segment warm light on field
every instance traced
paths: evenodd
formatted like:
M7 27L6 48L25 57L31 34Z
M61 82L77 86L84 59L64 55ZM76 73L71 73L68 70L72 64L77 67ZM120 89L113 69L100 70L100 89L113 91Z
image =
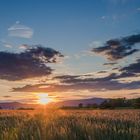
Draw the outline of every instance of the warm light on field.
M49 104L47 103L51 102L51 100L48 95L47 93L42 93L38 94L38 99L39 97L38 102L41 104Z

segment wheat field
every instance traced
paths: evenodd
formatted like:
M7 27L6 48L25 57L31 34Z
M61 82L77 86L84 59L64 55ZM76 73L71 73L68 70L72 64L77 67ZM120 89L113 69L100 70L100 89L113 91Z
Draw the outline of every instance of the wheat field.
M140 110L62 110L50 109L52 110L46 109L48 110L44 110L36 111L37 110L29 111L25 111L27 110L22 111L18 110L12 111L6 110L0 111L0 140L140 140Z

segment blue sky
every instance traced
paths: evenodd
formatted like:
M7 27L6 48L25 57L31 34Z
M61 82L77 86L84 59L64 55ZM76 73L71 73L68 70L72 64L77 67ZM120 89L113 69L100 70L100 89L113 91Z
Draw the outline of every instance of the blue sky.
M81 50L89 47L88 44L93 41L100 40L105 40L112 37L117 37L125 35L130 34L138 30L139 30L140 18L140 13L138 9L140 4L139 0L130 1L132 0L69 0L45 0L47 1L31 0L27 2L15 0L14 1L2 0L0 7L0 14L1 22L0 26L1 34L1 38L7 38L14 41L16 39L12 38L8 38L7 35L7 28L13 25L16 21L20 21L21 23L30 27L34 29L34 34L32 39L28 40L19 40L22 44L23 42L28 43L40 43L48 46L52 46L60 50L64 50L64 52L73 52Z
M0 10L0 14L1 22L0 27L1 33L0 38L7 40L13 44L13 45L17 46L21 44L42 44L46 46L52 47L63 52L63 53L67 55L77 53L81 51L89 50L89 44L95 41L104 41L111 38L114 38L130 34L139 31L140 17L140 12L138 9L140 4L140 0L129 1L131 0L50 0L42 1L34 0L27 1L29 2L15 0L11 1L3 0L5 1L1 1ZM32 38L28 39L16 38L7 36L7 29L14 24L16 21L20 21L21 23L30 27L34 30L34 34Z
M24 44L33 45L41 44L43 46L52 48L61 52L65 57L63 61L59 63L55 64L48 64L55 69L54 73L59 74L81 74L92 73L103 70L111 70L113 67L105 67L103 64L108 62L107 58L101 56L90 52L92 48L98 47L107 41L111 39L124 37L140 33L140 0L32 0L26 1L12 0L14 1L6 0L0 0L0 43L0 51L6 51L15 53L15 52L19 53L23 51L20 46ZM131 60L133 62L138 55L132 55L127 58L127 60L123 59L119 60L119 63L115 66L125 66L126 62L129 64ZM13 33L10 29L16 26L19 26L23 28L28 28L28 33L24 31ZM11 94L9 91L4 90L8 95ZM18 82L16 86L22 84L18 80ZM138 48L137 43L135 48ZM26 85L26 82L23 83Z

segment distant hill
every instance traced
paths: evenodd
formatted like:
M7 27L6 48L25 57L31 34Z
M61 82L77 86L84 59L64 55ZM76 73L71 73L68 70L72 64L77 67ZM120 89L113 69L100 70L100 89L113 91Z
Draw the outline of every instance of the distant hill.
M85 106L89 104L95 104L99 105L100 104L106 100L108 99L100 98L89 98L91 99L86 99L72 100L68 100L56 103L56 106L62 106L60 107L64 106L68 107L67 106L71 107L70 106L72 107L77 106L81 103L84 105L82 106Z
M5 109L13 109L26 108L35 108L39 105L33 104L25 104L17 102L2 102L4 103L0 103L0 108Z
M71 100L62 101L60 102L50 103L46 106L50 107L48 106L53 107L64 107L62 106L69 107L75 107L79 105L80 103L84 104L82 105L85 106L89 104L96 104L98 105L105 101L107 99L101 98L89 98L91 99L87 99ZM25 104L18 102L2 102L4 103L0 103L0 108L5 109L13 109L26 108L24 109L28 108L26 109L31 108L39 108L42 106L38 104Z

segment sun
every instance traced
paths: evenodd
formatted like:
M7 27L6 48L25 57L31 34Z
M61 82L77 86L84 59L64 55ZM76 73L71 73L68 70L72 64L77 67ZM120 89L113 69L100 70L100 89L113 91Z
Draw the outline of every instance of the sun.
M47 93L42 93L38 94L38 101L40 104L44 104L44 105L49 103L50 101L51 103L51 100L48 95Z

